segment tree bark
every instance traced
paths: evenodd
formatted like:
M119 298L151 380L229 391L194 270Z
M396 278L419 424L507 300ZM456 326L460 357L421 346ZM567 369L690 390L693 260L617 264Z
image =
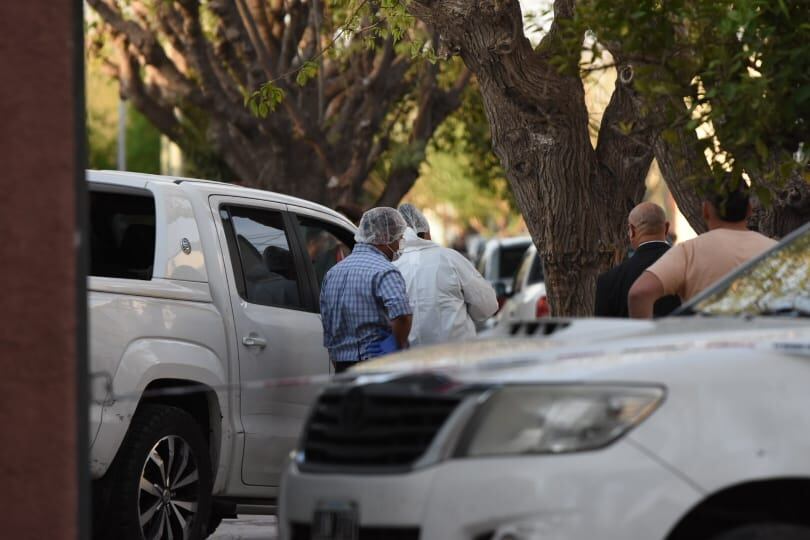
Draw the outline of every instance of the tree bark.
M596 151L590 142L583 84L577 67L578 57L562 70L550 62L559 44L555 25L535 52L522 32L522 16L517 0L416 0L409 5L410 11L437 31L446 49L460 55L469 69L477 75L491 131L494 151L503 165L521 211L544 263L548 296L554 315L588 316L593 313L595 282L598 273L612 265L626 248L626 214L643 196L645 178L652 159L650 143L625 135L619 128L620 121L638 118L637 102L630 86L617 81L616 93L605 115ZM555 20L573 15L573 1L557 0L555 4Z
M795 171L786 182L769 186L773 198L770 205L764 206L757 198L753 202L753 213L749 221L749 227L775 239L779 239L805 224L810 220L810 184L805 180L801 171Z
M702 200L693 187L702 179L711 178L711 170L705 157L695 145L696 135L679 130L671 130L671 143L662 136L657 137L654 146L655 156L664 179L679 209L696 233L701 234L707 230L701 211Z

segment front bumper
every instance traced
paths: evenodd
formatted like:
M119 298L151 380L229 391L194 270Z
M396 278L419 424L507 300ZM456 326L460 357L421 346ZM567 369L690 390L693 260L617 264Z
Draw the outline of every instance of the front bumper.
M418 529L419 540L530 539L603 540L637 538L663 538L684 514L701 499L701 494L687 482L660 464L626 438L603 450L554 456L528 456L476 459L455 459L405 474L379 475L315 474L301 472L292 462L284 473L280 496L279 521L281 540L292 540L292 525L308 525L318 504L325 502L351 502L357 504L361 529L400 528Z

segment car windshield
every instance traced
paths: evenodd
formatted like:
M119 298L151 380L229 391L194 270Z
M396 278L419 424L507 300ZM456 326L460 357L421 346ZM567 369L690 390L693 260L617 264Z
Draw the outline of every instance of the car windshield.
M709 315L737 316L742 315L781 315L810 316L810 227L806 226L761 258L746 266L688 304L681 310L682 314L695 313Z

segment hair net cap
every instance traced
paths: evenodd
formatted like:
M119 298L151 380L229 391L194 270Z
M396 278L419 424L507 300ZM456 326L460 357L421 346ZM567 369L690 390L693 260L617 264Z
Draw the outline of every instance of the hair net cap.
M360 221L359 228L355 235L355 240L361 243L382 245L392 243L402 237L404 232L407 227L405 220L398 211L393 208L387 207L379 207L371 209L364 213Z
M428 222L424 215L414 206L411 203L401 204L398 210L404 219L408 226L412 228L417 234L422 233L430 233L430 227Z

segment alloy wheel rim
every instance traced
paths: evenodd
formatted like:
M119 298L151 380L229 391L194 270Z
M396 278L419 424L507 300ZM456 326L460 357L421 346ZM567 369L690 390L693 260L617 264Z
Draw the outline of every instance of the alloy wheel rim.
M174 434L162 438L154 445L148 454L141 471L138 493L138 512L141 531L144 540L188 540L191 526L197 512L199 497L199 469L190 446L184 439Z

